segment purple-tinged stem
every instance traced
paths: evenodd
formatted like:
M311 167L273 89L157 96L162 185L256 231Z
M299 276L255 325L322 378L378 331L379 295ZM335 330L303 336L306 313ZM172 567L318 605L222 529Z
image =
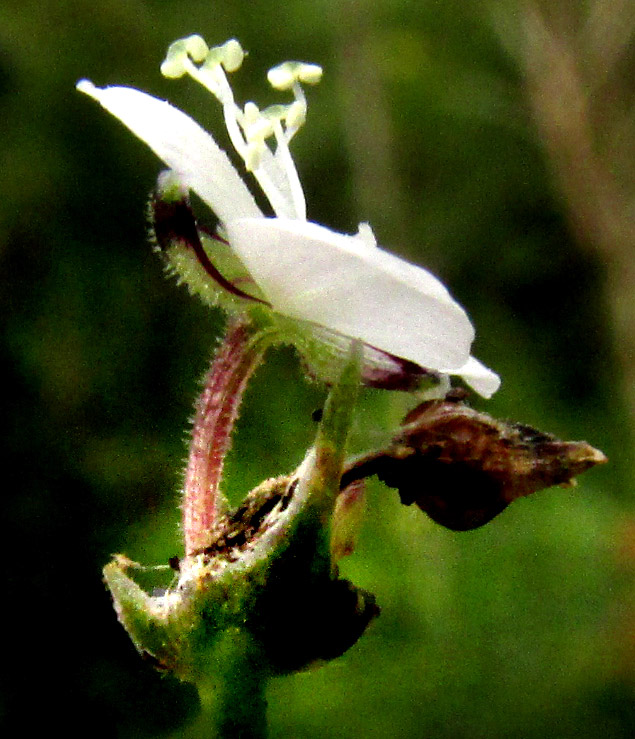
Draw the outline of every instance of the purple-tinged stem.
M184 486L183 513L183 525L186 555L191 555L209 546L221 503L220 485L225 456L230 449L232 432L248 380L258 366L269 344L267 332L254 333L245 322L233 321L228 326L226 335L214 358L204 382L203 391L197 402Z

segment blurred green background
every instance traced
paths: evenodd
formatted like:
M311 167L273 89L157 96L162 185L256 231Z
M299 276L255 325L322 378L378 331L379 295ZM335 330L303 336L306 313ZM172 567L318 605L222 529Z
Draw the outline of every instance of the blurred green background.
M333 664L270 685L270 718L273 737L630 737L635 723L635 516L633 510L634 331L635 161L634 4L628 0L538 3L450 0L181 1L149 0L1 0L0 13L0 236L4 449L2 589L4 626L0 720L4 737L60 730L68 736L177 737L198 710L194 690L156 673L139 658L115 618L99 573L114 551L151 565L180 552L178 494L192 404L222 321L165 278L147 243L144 206L161 164L121 126L73 89L77 79L88 76L97 84L130 84L170 99L222 137L217 108L193 83L163 81L157 68L170 41L196 31L215 44L235 35L251 53L235 82L239 100L279 101L263 84L266 68L293 57L324 65L324 81L309 93L309 119L293 146L307 195L309 219L352 233L361 219L372 223L380 243L431 268L448 283L479 329L474 353L501 374L504 386L491 402L476 405L571 439L585 439L608 453L612 464L585 475L574 491L551 490L516 503L485 529L459 535L439 528L379 485L371 486L368 518L357 553L343 563L344 574L376 594L383 613L360 643ZM323 400L322 390L305 382L292 351L274 353L251 385L228 467L226 487L235 501L263 477L289 470L298 463L315 430L310 414ZM367 428L379 427L386 399L368 392L363 404Z

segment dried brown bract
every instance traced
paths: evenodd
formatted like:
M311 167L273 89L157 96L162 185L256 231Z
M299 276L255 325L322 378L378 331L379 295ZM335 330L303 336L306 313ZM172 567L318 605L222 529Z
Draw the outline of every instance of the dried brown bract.
M573 486L577 475L594 466L607 461L605 455L585 442L565 442L525 425L497 420L452 399L425 401L406 416L398 435L387 449L360 457L349 464L342 479L343 488L353 480L375 475L389 486L397 489L404 505L415 503L437 523L454 530L470 530L486 524L507 507L515 499L555 485Z

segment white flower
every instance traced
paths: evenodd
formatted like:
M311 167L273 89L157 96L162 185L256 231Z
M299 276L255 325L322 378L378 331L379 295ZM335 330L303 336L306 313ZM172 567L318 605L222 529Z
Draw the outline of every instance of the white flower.
M242 109L237 106L225 72L239 68L244 54L235 40L209 50L202 39L196 36L173 43L161 68L165 76L178 77L186 73L206 86L221 102L231 142L268 198L276 218L265 217L239 174L211 136L182 111L137 89L125 87L98 88L85 79L76 88L94 98L149 146L176 175L183 186L195 192L213 210L222 223L230 243L273 308L280 313L358 339L382 351L440 373L458 375L486 398L499 388L499 377L469 355L475 332L469 319L441 282L429 272L379 248L368 224L361 224L357 235L345 235L307 221L304 196L288 144L306 117L306 100L300 84L318 82L322 70L315 65L286 62L268 73L272 86L293 91L294 102L261 111L251 102ZM269 137L275 137L275 151L266 144Z

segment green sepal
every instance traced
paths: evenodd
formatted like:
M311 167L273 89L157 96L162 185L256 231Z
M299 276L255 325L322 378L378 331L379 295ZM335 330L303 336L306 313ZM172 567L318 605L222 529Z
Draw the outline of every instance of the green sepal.
M174 623L170 616L166 601L162 598L148 595L128 573L141 566L122 555L116 555L103 571L104 579L111 593L118 618L128 633L138 651L144 656L150 658L157 668L178 672L178 665L183 661L182 644L178 638L179 625Z
M148 218L150 225L150 239L156 250L162 257L168 274L187 286L190 292L197 295L208 305L220 307L232 313L247 311L252 303L267 303L242 262L223 237L222 230L214 234L199 227L190 203L188 190L182 186L177 175L170 171L164 171L160 175L148 205Z

